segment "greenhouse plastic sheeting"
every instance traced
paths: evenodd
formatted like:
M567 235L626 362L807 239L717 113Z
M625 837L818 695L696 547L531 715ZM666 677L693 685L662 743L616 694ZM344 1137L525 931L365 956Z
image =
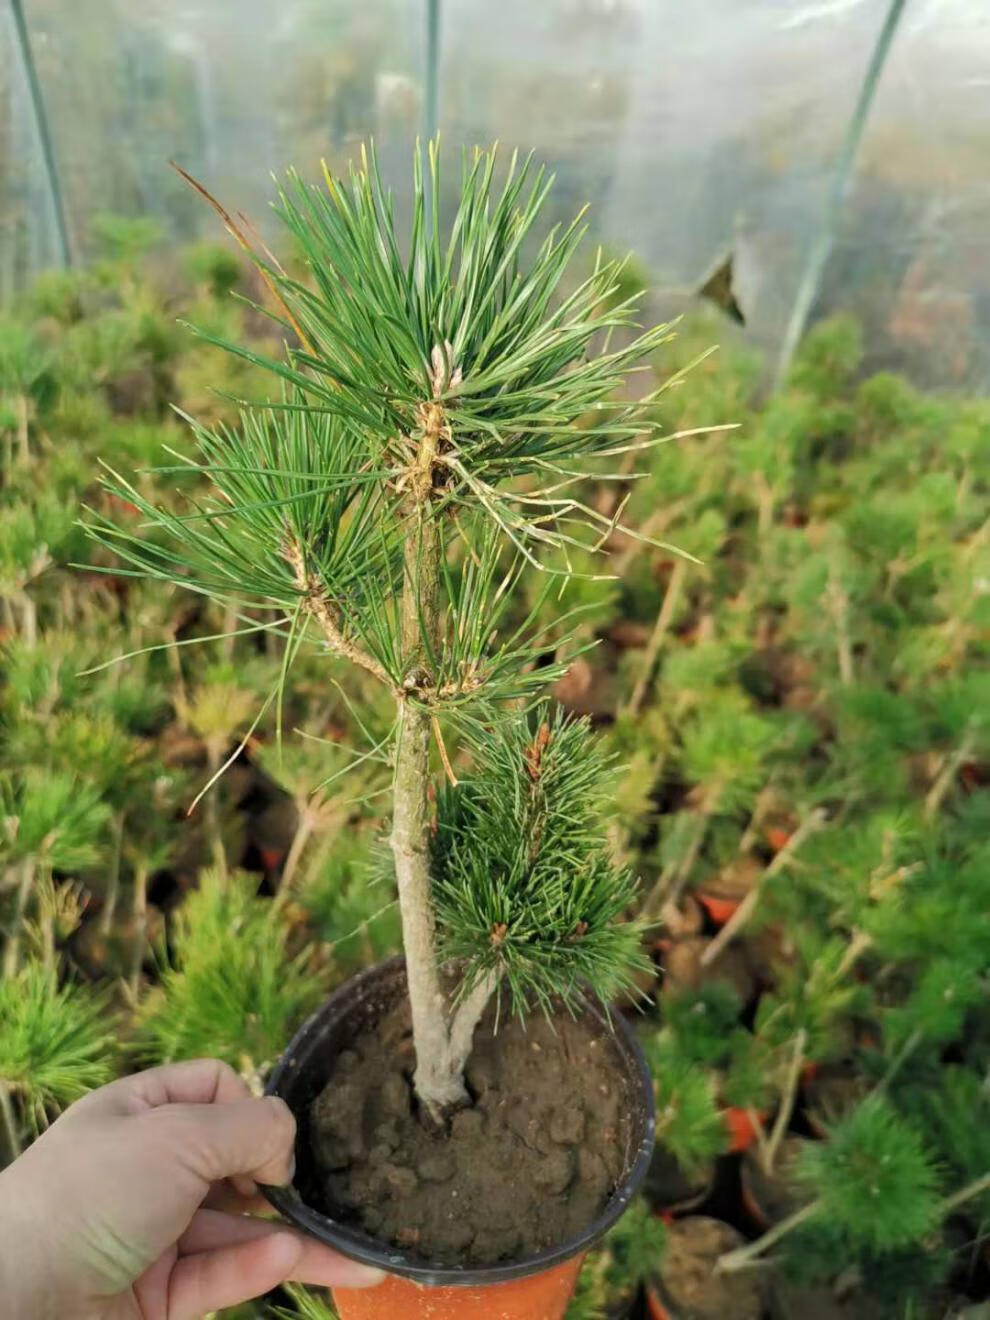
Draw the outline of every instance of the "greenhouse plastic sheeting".
M889 0L449 0L443 5L437 87L444 149L493 140L534 149L557 173L556 207L562 217L589 201L594 235L613 249L635 251L662 311L681 311L712 268L731 252L736 296L751 335L770 349L779 344ZM270 189L269 173L291 163L312 174L322 156L338 169L366 135L376 137L386 175L401 192L410 145L423 124L427 81L426 6L392 0L203 0L199 3L24 0L76 255L91 254L93 219L101 212L151 215L176 239L208 231L213 220L166 166L174 156L228 204L263 218ZM990 153L990 7L979 0L908 0L873 102L814 311L852 309L864 322L873 363L907 368L922 384L990 387L990 261L986 249ZM57 254L51 204L12 26L0 29L3 116L0 198L3 218L2 291L4 296Z

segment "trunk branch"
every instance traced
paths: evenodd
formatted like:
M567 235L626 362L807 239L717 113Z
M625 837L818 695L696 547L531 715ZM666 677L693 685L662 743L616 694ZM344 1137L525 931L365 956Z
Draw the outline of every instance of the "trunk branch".
M756 909L765 883L785 866L808 837L825 824L825 812L816 810L803 822L771 861L755 886L745 897L736 910L702 954L701 962L704 967L710 965L733 939L745 928Z
M19 456L22 463L29 464L31 456L29 438L29 402L26 395L20 394L16 398L17 431Z
M393 686L386 672L378 661L342 633L336 613L319 579L307 570L304 552L296 540L289 540L283 551L284 557L292 569L298 588L302 592L307 610L316 619L322 630L329 649L335 654L363 668L388 687Z
M405 540L401 625L403 671L395 761L391 844L397 880L416 1059L415 1091L432 1121L441 1125L450 1111L468 1102L463 1079L463 1061L455 1056L452 1045L448 1000L441 982L436 943L435 911L431 892L429 778L432 729L432 712L416 696L428 683L430 654L437 652L442 543L439 524L432 504L433 468L445 422L441 406L428 403L421 408L422 434L418 456L409 476L409 529Z
M133 884L133 899L134 945L132 957L131 978L132 992L137 995L140 984L141 971L147 944L147 892L149 872L147 864L141 862L136 866Z
M643 658L641 670L625 710L627 714L635 715L639 710L646 695L660 651L671 624L682 593L688 561L678 558L672 571L656 621Z
M16 906L8 936L3 965L3 975L8 978L17 972L20 959L20 948L21 934L35 878L35 861L28 857L20 864L20 880L17 893Z
M990 1173L987 1173L964 1187L944 1200L941 1207L943 1215L948 1215L968 1200L990 1189Z
M804 1061L807 1038L807 1031L803 1028L798 1031L795 1041L792 1059L786 1080L780 1107L769 1139L762 1153L764 1166L768 1174L772 1172L778 1150L789 1124L794 1108L802 1065Z
M113 823L113 844L112 859L104 905L100 920L100 930L105 936L111 933L119 899L125 813L121 812Z
M278 897L287 896L291 893L296 872L306 847L314 831L316 822L313 811L305 806L301 812L298 825L294 835L278 882L277 893Z
M500 975L496 972L490 972L480 979L468 995L463 998L455 1010L450 1028L450 1045L452 1064L462 1073L472 1050L474 1034L498 985Z
M825 603L835 625L837 659L841 683L846 686L851 685L855 678L852 644L849 629L848 606L848 596L837 576L832 572L825 593Z
M926 796L924 804L924 820L929 823L935 819L954 781L959 770L972 754L975 746L975 737L971 728L966 734L959 746L945 757L939 771Z
M12 1102L9 1084L0 1079L0 1116L6 1136L11 1162L17 1158L22 1152L17 1121Z
M801 1208L771 1228L757 1240L724 1255L716 1263L714 1272L718 1275L737 1272L752 1263L770 1247L818 1213L823 1207L822 1200L815 1200Z

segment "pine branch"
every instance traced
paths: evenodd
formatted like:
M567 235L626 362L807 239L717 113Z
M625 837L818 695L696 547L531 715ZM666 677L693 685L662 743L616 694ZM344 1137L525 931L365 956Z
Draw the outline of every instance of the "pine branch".
M657 618L643 657L640 672L624 713L634 716L639 712L655 670L657 659L679 603L687 568L687 561L679 558L674 565Z
M316 575L307 571L305 556L297 541L289 539L285 545L284 556L292 569L294 578L307 610L319 623L329 648L333 653L365 669L386 686L392 687L389 677L379 662L343 635L331 604Z
M802 1207L775 1225L756 1240L720 1257L716 1263L714 1272L719 1275L734 1273L758 1263L758 1258L793 1231L821 1213L824 1209L824 1203L820 1200L816 1200Z
M945 756L939 770L924 800L923 814L927 822L933 821L938 814L944 800L954 782L960 768L972 756L976 743L975 729L971 728L967 732L959 746Z
M793 1112L804 1059L808 1032L802 1027L796 1035L792 1057L774 1126L768 1140L761 1150L764 1166L768 1172L772 1171L780 1144L787 1130Z
M739 906L702 954L701 961L704 966L710 965L741 932L751 919L759 904L766 882L788 865L805 840L824 826L827 814L821 809L812 812L790 837L782 849L776 853L762 874L758 882L743 899Z

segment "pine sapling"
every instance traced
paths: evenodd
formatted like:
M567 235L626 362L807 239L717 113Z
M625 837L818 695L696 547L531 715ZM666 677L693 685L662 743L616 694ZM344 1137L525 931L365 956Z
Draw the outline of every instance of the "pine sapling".
M588 465L643 449L656 390L629 404L615 402L620 385L670 336L664 327L636 334L632 302L614 297L622 264L597 258L589 275L572 279L582 220L537 239L536 228L551 184L542 171L512 158L499 188L494 152L467 155L448 240L441 237L440 163L434 148L415 156L411 233L403 244L372 153L345 183L327 174L324 188L309 188L291 175L276 207L308 267L309 285L296 280L217 203L212 203L258 270L288 344L282 357L269 359L203 331L201 337L268 371L284 393L245 405L238 427L193 425L200 449L195 464L213 492L181 514L155 506L131 483L114 476L110 489L137 507L147 524L139 534L101 519L96 530L137 573L188 586L238 608L274 608L289 664L312 629L329 656L357 667L389 693L394 709L391 849L400 905L416 1057L415 1087L424 1109L438 1121L467 1098L462 1070L476 1025L502 977L538 995L574 996L581 975L604 991L614 983L612 928L627 883L590 847L584 871L568 871L568 839L555 834L555 857L541 844L564 907L542 934L526 905L518 931L511 906L484 926L477 918L497 901L501 883L460 869L458 882L478 887L462 907L453 880L438 881L433 849L432 770L437 759L451 784L456 777L447 743L452 730L473 733L483 756L516 756L515 765L488 764L500 791L518 793L537 750L551 762L579 736L551 722L547 746L507 703L527 703L566 668L557 647L567 623L541 621L542 602L566 575L569 557L597 547L617 523L579 498ZM543 573L547 588L523 619L510 613L514 585L526 568ZM524 849L505 870L504 885L518 884L530 862ZM595 780L594 757L578 756L574 771ZM452 827L446 859L461 868ZM577 836L584 840L589 820L575 809ZM457 973L448 986L444 961ZM449 924L438 926L438 902Z

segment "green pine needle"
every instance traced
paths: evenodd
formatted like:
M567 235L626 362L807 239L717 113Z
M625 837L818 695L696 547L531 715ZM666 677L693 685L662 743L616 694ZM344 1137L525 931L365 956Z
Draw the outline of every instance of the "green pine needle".
M828 1141L811 1144L803 1154L801 1175L811 1190L821 1198L824 1216L861 1248L886 1252L918 1242L939 1223L939 1176L915 1129L882 1098L873 1097L860 1104L828 1134Z
M305 1015L315 1007L326 988L325 976L313 967L311 951L294 956L289 952L287 932L269 902L254 895L255 882L248 876L221 877L216 871L202 872L199 890L189 895L179 911L173 933L174 954L171 964L162 968L161 985L143 1006L139 1035L142 1053L149 1059L163 1061L204 1056L217 1057L253 1075L270 1066Z
M60 985L56 970L33 960L12 976L0 977L0 1082L21 1100L30 1124L36 1132L46 1125L48 1117L114 1076L118 1036L112 1016L108 1014L107 993L69 981Z
M575 1004L587 982L606 1003L627 984L640 957L638 927L622 919L630 902L631 877L613 866L605 838L605 822L609 813L611 767L585 721L572 720L543 706L529 719L510 719L470 739L474 758L473 774L455 787L447 785L439 793L433 853L435 891L445 953L468 963L467 986L489 972L501 975L518 1010L535 998L547 1006L555 996Z

